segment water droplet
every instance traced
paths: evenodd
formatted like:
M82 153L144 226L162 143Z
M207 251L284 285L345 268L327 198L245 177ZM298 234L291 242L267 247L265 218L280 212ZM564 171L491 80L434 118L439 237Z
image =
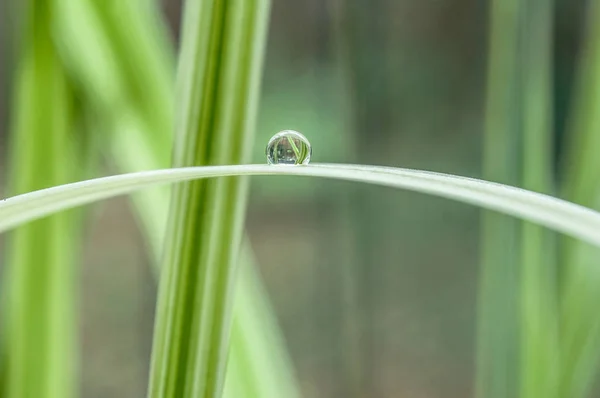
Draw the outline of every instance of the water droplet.
M309 164L312 153L312 149L310 144L306 137L297 131L289 130L284 130L274 135L269 141L266 148L266 154L268 163L278 165L290 165Z

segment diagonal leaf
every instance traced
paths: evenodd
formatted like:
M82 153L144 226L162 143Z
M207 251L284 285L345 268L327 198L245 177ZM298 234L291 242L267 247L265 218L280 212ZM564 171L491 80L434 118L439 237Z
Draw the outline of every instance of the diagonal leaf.
M165 167L169 166L172 136L171 132L173 101L173 74L172 56L158 16L157 5L144 0L114 1L62 0L56 4L57 14L54 25L56 40L64 64L77 83L87 106L92 109L96 119L97 141L105 148L109 148L119 171L127 171ZM166 217L163 210L155 211L156 203L165 210L168 206L168 192L160 189L131 197L140 215L139 219L149 240L149 246L157 257L162 245ZM103 134L106 132L119 132L112 134Z

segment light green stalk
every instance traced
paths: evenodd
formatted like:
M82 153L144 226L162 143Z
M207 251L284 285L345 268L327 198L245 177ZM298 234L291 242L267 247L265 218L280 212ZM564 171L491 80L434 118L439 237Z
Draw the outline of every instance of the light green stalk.
M482 260L479 289L476 396L480 398L504 398L516 395L517 330L518 314L516 303L519 258L518 243L519 224L516 220L494 213L487 212L483 214L482 235ZM518 186L520 170L520 132L518 114L518 77L517 46L519 34L519 0L492 0L491 5L491 24L485 125L483 174L486 179Z
M543 228L526 222L521 226L514 220L488 213L484 218L484 266L482 272L481 291L478 380L478 397L518 396L522 398L551 397L557 393L558 366L555 276L553 245L551 237ZM489 76L484 174L495 181L510 182L538 192L550 192L553 178L552 155L551 74L551 38L552 4L551 0L493 1Z
M273 314L274 310L267 299L268 296L251 261L254 256L250 248L249 242L245 242L240 257L240 279L236 293L231 349L224 392L224 396L228 398L246 397L251 398L299 398L300 396L287 351L278 347L285 347L279 327Z
M58 12L54 29L57 35L63 61L80 86L85 97L85 105L92 110L96 122L97 142L109 149L118 168L125 171L144 170L168 166L171 154L173 109L173 69L172 55L162 22L158 16L158 9L152 1L142 0L121 1L111 0L63 0L57 3ZM165 210L168 205L168 193L163 189L154 189L141 195L133 195L133 201L141 214L139 218L149 241L148 246L158 258L165 228Z
M62 213L20 228L12 235L7 248L9 254L6 287L9 291L7 314L7 335L3 343L6 354L7 375L4 396L18 398L68 398L75 395L77 375L76 358L76 308L74 258L78 251L79 240L73 238L76 226L73 213ZM64 183L74 179L74 171L80 169L73 154L72 120L72 97L69 85L51 39L50 24L53 17L52 1L29 1L24 10L24 29L15 79L14 124L11 135L10 184L12 193L22 193Z
M223 385L227 355L236 260L241 240L247 181L237 178L187 183L177 186L173 192L159 292L149 392L149 397L220 397ZM268 14L268 2L264 0L245 1L190 0L185 4L182 43L178 75L178 95L174 165L239 164L247 161L256 117L261 66Z
M548 232L543 228L530 223L524 223L522 231L521 275L520 368L520 398L556 397L558 392L558 348L556 275L554 241ZM552 91L551 87L552 75L552 0L525 0L522 5L523 9L520 56L522 112L523 156L522 186L527 189L547 193L552 191L553 170L552 157Z
M560 398L583 398L587 396L597 376L599 368L598 355L600 351L600 320L597 305L600 300L598 260L600 254L598 250L573 239L564 239L562 247L561 268L563 272L560 321L561 341L561 363ZM577 78L575 95L568 133L570 139L562 190L563 197L573 201L596 209L600 208L600 158L597 153L600 143L600 113L597 108L600 103L600 3L592 1L588 5L585 40Z
M169 166L171 151L173 95L170 88L173 75L167 41L163 37L165 29L157 15L159 11L155 3L146 1L112 2L110 12L101 9L100 4L79 0L63 0L60 4L63 12L55 27L62 44L62 55L72 74L78 78L87 103L93 108L99 124L97 131L101 136L100 142L111 149L112 159L119 170L132 171L155 169ZM245 396L252 398L250 391L260 391L256 398L298 397L291 364L277 358L286 358L285 345L273 343L267 336L279 336L274 340L281 341L274 316L265 305L259 305L267 300L252 269L248 269L240 275L238 288L243 292L238 295L234 319L234 329L244 334L232 342L232 352L257 353L252 347L269 346L268 355L244 355L244 366L238 365L236 357L230 360L230 365L237 370L226 377L227 391L247 391ZM162 247L168 204L168 190L160 186L132 197L156 266ZM250 251L246 250L240 259L244 267L252 268ZM143 107L135 98L135 92L144 92L146 103L156 105ZM137 65L128 69L125 64ZM142 52L139 48L154 50ZM135 19L133 30L130 22ZM154 108L162 110L156 114ZM261 387L268 383L270 388Z

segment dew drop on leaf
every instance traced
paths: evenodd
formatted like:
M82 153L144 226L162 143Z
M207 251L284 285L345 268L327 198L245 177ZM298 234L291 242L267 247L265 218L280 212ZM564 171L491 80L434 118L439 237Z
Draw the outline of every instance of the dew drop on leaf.
M290 130L285 130L279 132L272 137L267 144L266 151L267 160L268 164L277 165L305 165L309 163L312 155L312 149L310 143L304 135L296 131Z

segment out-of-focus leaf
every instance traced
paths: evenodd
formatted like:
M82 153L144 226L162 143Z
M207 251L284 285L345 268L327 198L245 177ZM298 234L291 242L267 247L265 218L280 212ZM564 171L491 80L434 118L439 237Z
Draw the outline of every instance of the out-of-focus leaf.
M76 277L74 263L79 245L76 217L71 213L62 213L17 229L11 236L7 247L8 257L5 285L8 292L6 331L3 347L6 357L6 384L3 396L11 398L33 397L40 398L68 398L74 396L77 388L76 368L77 357ZM14 112L14 124L11 136L10 182L11 192L22 193L68 182L82 175L74 153L73 120L73 97L70 86L51 39L52 1L38 1L27 4L23 11L24 21L15 81Z

